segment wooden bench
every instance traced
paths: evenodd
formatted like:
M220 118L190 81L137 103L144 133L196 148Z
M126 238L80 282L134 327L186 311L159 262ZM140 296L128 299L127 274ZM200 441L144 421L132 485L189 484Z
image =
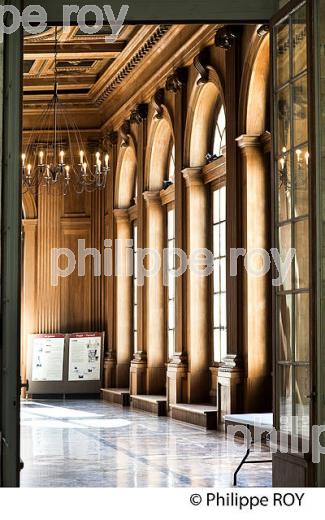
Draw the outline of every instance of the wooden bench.
M176 404L170 404L170 416L174 419L178 420L199 426L206 428L208 430L216 430L218 426L218 412L217 408L211 405L207 404L190 404L178 403Z
M130 406L130 394L129 389L125 388L127 389L109 388L111 389L101 389L101 395L102 399L113 404L118 404L124 407L126 407Z

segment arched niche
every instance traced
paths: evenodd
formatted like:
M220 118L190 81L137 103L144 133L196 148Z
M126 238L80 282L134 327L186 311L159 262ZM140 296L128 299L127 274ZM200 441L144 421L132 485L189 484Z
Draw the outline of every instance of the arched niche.
M247 57L243 75L243 80L241 88L240 100L239 117L241 133L249 135L259 135L268 130L269 118L269 94L270 62L269 56L270 48L270 39L268 34L262 38L255 36L256 41L250 46L250 52Z
M131 137L128 145L121 147L117 163L116 185L115 192L115 208L126 209L133 205L133 198L135 197L136 183L136 172L137 166L136 151L134 143Z
M215 70L209 67L209 80L205 83L200 83L198 77L194 87L190 98L185 135L185 161L188 166L193 167L199 167L206 164L206 156L209 151L211 140L211 136L214 129L215 115L217 107L220 102L225 106L224 99L223 88L218 75Z
M34 195L29 191L26 191L22 196L22 215L24 219L36 219L37 217L37 208Z
M166 178L168 171L171 150L174 144L174 137L172 120L165 106L162 119L153 118L150 126L147 152L145 185L149 191L159 190L162 189L163 183Z

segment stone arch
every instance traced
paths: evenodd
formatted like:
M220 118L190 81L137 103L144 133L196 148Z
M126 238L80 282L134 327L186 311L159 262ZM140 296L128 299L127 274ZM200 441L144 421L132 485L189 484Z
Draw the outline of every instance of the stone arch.
M264 133L268 128L269 104L268 99L270 75L270 62L269 58L270 46L270 39L268 34L262 38L255 34L255 40L250 47L250 51L247 57L243 75L243 81L241 87L239 110L239 123L240 133L250 135L258 135Z
M206 83L199 83L199 76L197 79L190 98L187 119L185 135L185 163L191 167L198 167L203 166L206 162L206 156L209 150L212 128L214 123L216 106L219 100L225 105L224 100L224 92L222 84L216 71L209 66L209 77Z
M166 107L163 107L164 111L162 119L153 118L149 130L149 137L148 142L145 179L145 185L149 191L162 189L163 183L166 177L171 144L174 143L173 123L169 113Z
M129 145L121 147L117 163L117 167L115 195L115 208L126 209L133 205L131 200L134 198L136 177L137 161L135 144L131 136L129 139Z

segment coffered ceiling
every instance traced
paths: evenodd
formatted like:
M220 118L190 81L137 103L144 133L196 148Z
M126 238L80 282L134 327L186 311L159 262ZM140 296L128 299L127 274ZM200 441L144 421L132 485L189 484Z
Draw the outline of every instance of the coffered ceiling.
M61 100L71 103L89 103L93 101L91 91L97 84L103 76L107 75L113 64L126 50L139 31L140 26L124 26L115 42L109 43L105 42L105 36L109 34L109 26L105 26L97 33L93 35L86 35L77 27L71 27L64 33L62 27L58 28L58 76L59 92ZM32 106L36 107L45 103L50 99L53 92L54 70L54 40L55 28L51 27L45 32L39 35L31 35L25 34L24 41L24 107Z

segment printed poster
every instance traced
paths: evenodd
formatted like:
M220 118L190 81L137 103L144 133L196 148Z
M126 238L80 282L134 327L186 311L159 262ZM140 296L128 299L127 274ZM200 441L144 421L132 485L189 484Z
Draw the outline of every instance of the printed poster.
M69 381L81 381L100 380L101 376L101 348L102 336L94 334L72 334L69 339L69 370L68 377Z
M64 335L39 335L37 336L31 336L29 341L32 341L32 381L62 381L63 379L64 342Z

